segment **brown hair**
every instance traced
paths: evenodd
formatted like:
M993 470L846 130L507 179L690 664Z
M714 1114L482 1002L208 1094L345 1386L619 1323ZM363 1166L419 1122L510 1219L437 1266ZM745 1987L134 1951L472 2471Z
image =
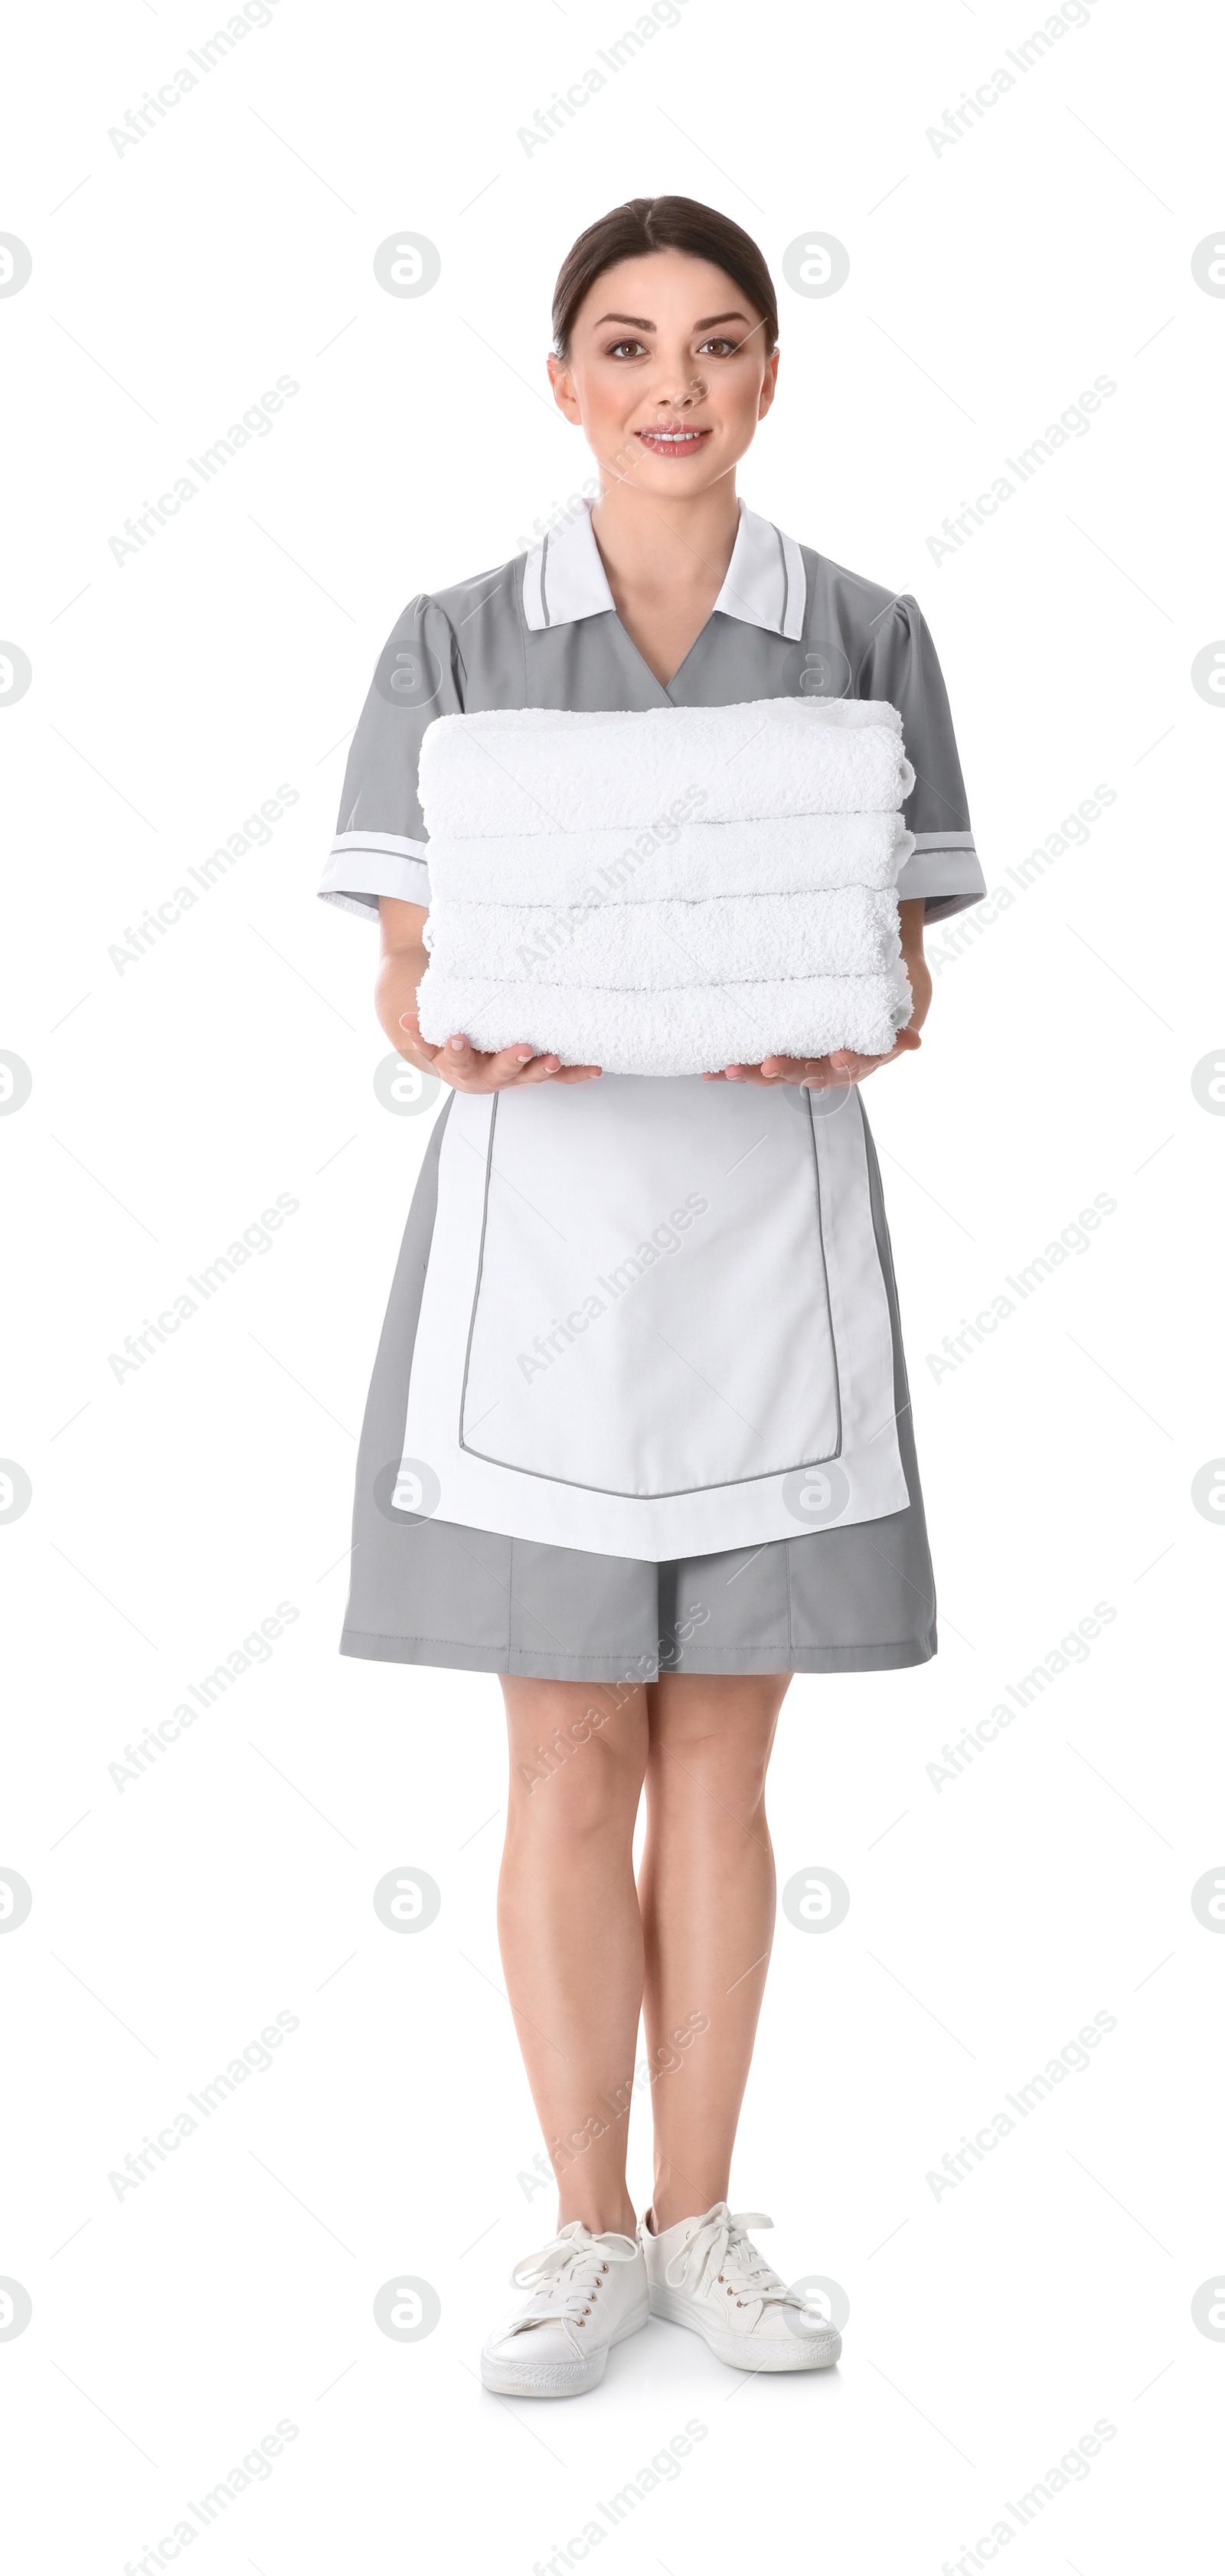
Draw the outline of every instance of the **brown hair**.
M731 277L764 320L766 353L773 351L778 339L777 299L766 261L754 240L730 218L700 202L680 195L631 198L586 228L574 242L561 267L554 292L552 316L556 355L568 357L573 326L579 307L600 275L615 264L667 248L713 263Z

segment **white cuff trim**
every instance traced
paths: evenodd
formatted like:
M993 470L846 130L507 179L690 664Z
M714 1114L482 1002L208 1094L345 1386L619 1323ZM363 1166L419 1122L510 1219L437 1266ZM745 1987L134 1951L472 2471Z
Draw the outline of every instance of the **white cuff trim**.
M899 872L896 891L899 902L925 898L927 919L932 920L961 911L986 896L985 882L971 832L915 834L915 850Z
M318 890L322 897L358 914L376 910L379 895L428 906L431 899L426 844L397 835L355 831L336 836Z
M336 835L331 846L331 856L353 850L370 851L403 855L424 856L429 848L426 842L402 835L375 831L353 829Z

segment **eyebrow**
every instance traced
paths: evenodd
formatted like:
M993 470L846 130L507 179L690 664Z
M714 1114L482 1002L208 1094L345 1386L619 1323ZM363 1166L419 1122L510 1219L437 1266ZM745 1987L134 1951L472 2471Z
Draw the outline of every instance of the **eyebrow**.
M637 317L622 313L607 313L592 327L599 329L609 322L630 325L644 331L653 332L659 327L643 317ZM695 331L708 330L718 323L733 321L747 322L747 316L738 310L701 319L692 326Z

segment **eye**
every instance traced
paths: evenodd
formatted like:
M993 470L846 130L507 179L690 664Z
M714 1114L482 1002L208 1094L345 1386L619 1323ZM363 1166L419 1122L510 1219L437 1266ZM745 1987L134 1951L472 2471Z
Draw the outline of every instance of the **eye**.
M717 335L702 343L696 354L705 355L727 356L734 353L739 344L725 336Z
M621 340L610 346L606 353L613 358L646 354L644 344L639 340L631 338Z

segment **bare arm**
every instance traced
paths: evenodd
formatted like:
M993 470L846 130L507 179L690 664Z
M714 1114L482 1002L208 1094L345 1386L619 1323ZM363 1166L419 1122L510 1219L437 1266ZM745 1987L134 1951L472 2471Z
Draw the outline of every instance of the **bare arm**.
M430 959L422 941L428 909L399 899L379 896L381 946L375 993L376 1014L392 1046L409 1061L463 1091L485 1092L546 1081L573 1083L594 1077L600 1068L591 1066L562 1067L557 1055L537 1055L526 1042L491 1054L473 1049L463 1033L452 1034L443 1045L432 1046L421 1037L417 1015L417 991Z
M407 1026L410 1020L415 1031L417 989L429 962L422 938L428 909L408 902L379 896L380 956L375 985L375 1008L381 1027L393 1046L410 1060L423 1065L425 1060Z
M899 903L902 955L910 983L913 1003L911 1018L898 1035L889 1054L871 1058L846 1050L839 1050L826 1057L805 1060L778 1056L767 1057L761 1065L731 1064L718 1073L707 1074L703 1079L741 1081L763 1084L803 1084L820 1090L862 1080L872 1071L921 1045L919 1032L929 1010L932 994L932 980L923 945L925 901L920 898Z

